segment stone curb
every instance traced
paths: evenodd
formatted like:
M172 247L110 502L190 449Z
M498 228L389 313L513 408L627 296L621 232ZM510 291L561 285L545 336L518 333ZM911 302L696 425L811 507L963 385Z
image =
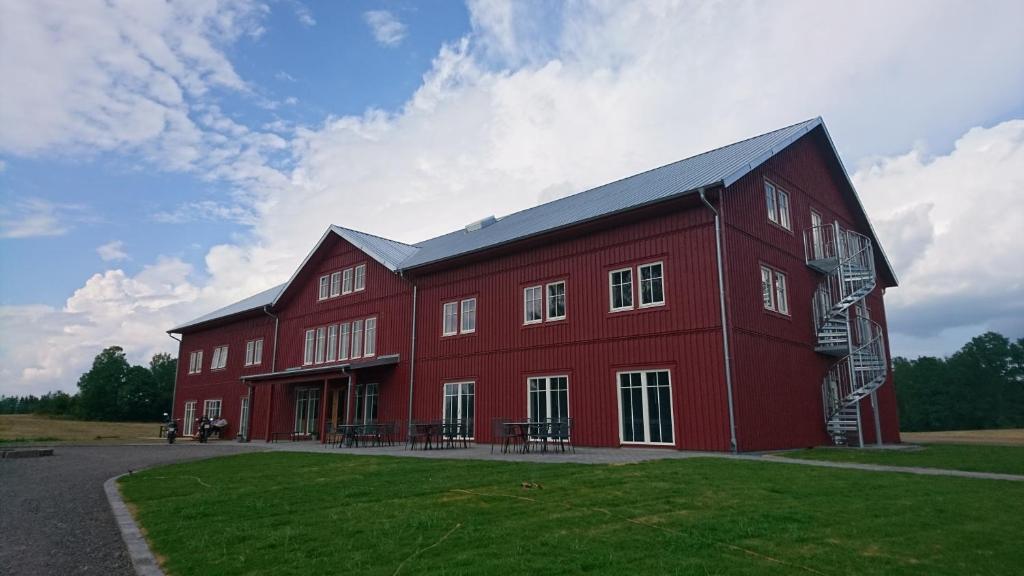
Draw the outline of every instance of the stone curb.
M53 456L53 448L13 448L9 449L0 450L0 458L8 458L12 459L17 458L36 457Z
M105 481L103 487L115 519L128 552L135 572L139 576L165 576L142 534L131 513L128 509L119 491L117 481L128 474L121 474Z

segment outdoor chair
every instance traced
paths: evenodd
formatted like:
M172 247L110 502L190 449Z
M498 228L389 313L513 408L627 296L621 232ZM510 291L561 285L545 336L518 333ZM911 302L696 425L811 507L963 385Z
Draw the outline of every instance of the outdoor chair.
M493 453L495 443L500 443L502 453L507 453L512 445L522 439L515 428L508 423L511 421L506 418L492 418L492 432L491 453Z
M575 454L575 449L571 439L572 435L573 422L573 418L565 418L563 419L556 419L551 422L550 438L553 443L557 442L562 452L565 451L567 444L571 451Z
M528 423L527 438L527 445L524 451L529 451L531 445L539 444L542 451L547 452L547 445L551 426L549 421L538 421Z
M408 436L407 449L415 449L417 442L422 442L425 449L431 445L432 437L432 427L427 423L411 421L408 427Z

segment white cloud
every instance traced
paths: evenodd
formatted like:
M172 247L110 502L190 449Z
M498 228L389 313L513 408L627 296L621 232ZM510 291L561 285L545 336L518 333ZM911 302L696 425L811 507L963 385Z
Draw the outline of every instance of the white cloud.
M120 240L115 240L99 246L98 246L96 250L98 254L103 261L116 261L129 259L128 255L124 250L124 242Z
M385 10L372 10L364 13L364 18L369 26L374 37L378 43L387 46L396 46L403 40L407 32L407 27L389 11Z
M285 280L330 222L408 241L420 240L492 214L501 215L809 117L823 114L851 169L863 155L886 155L857 175L869 211L902 272L903 286L889 293L892 316L918 302L936 305L972 293L970 274L982 273L995 284L1015 281L1002 247L972 244L971 264L955 247L965 232L949 222L951 212L971 210L945 192L928 198L922 185L939 186L936 167L971 171L950 181L1005 199L995 171L1010 172L1006 124L966 135L948 158L904 157L909 143L923 139L940 147L963 135L967 127L1013 111L1024 88L1024 39L1015 29L1024 16L1024 4L1008 3L979 10L969 4L895 3L678 4L664 3L580 4L551 17L542 12L475 3L470 6L474 28L468 36L441 49L418 90L401 109L330 117L317 126L266 125L264 133L229 118L182 72L171 75L188 105L173 104L173 89L145 98L163 109L164 125L142 145L161 169L191 171L206 179L227 183L231 193L157 216L172 221L196 216L240 221L250 225L249 233L207 250L203 270L191 271L172 260L161 260L147 276L108 271L93 277L60 308L30 306L1 309L0 386L68 389L102 344L120 344L142 353L176 348L161 330ZM39 136L20 136L32 120L3 131L8 123L0 121L0 149L35 155L65 143L90 143L102 150L133 135L106 134L45 121ZM103 68L90 67L108 83L69 112L66 98L40 100L42 117L103 117L104 98L139 75L119 74L115 83ZM933 266L948 253L957 275L941 290ZM94 53L96 41L83 34L64 39L66 52ZM63 58L33 61L41 76L62 76L67 65ZM245 91L245 81L219 82L200 74L204 87ZM7 325L24 326L23 340L41 344L9 343ZM231 68L219 46L231 42L230 33L205 42ZM129 59L144 50L131 44L113 51ZM277 153L290 156L287 170L267 160ZM6 3L0 10L28 12L21 4ZM985 242L1006 242L1007 227ZM0 104L32 99L17 93ZM121 32L133 38L152 27ZM957 300L967 316L974 307Z
M78 204L56 203L40 198L29 198L18 199L8 206L0 206L0 238L27 238L65 235L76 223L96 221L87 208Z
M292 3L296 17L301 24L308 27L315 26L317 22L314 17L309 7L296 0L292 2Z
M177 224L198 221L226 221L247 224L254 224L259 220L252 210L236 204L230 205L208 200L185 203L172 211L157 212L152 217L154 221L166 224Z

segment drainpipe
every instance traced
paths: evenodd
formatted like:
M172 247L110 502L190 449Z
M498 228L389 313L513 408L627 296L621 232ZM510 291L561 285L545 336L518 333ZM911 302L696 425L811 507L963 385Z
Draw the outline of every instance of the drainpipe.
M246 423L246 433L243 437L243 442L249 442L251 437L251 431L253 407L254 384L244 382L248 389Z
M705 188L701 187L698 191L702 201L714 215L716 244L716 253L723 346L725 378L726 382L730 433L731 452L737 453L738 449L734 411L732 374L727 317L726 300L724 282L723 259L720 214L708 200L705 195Z
M278 341L278 337L279 317L269 312L269 305L264 305L262 309L264 313L274 319L274 330L272 351L271 364L271 373L276 372L276 361ZM247 384L249 388L248 394L249 402L247 418L248 422L246 428L247 434L245 440L248 441L251 436L251 429L253 414L253 400L255 384ZM267 439L265 440L270 441L270 435L269 431L270 423L268 418ZM273 389L271 389L270 402L273 403ZM272 418L272 407L268 413Z
M272 351L272 361L271 372L276 372L276 354L278 342L278 330L279 320L278 316L270 313L268 309L270 305L265 305L263 308L263 312L274 319L274 337Z
M176 394L178 371L180 367L178 363L181 359L181 344L182 342L180 338L176 338L172 333L168 333L169 337L175 340L179 343L178 360L176 363L176 368L174 376L174 385L172 391L172 405L169 413L172 421L174 418L174 410L176 398Z
M407 426L411 425L413 417L414 381L415 357L416 352L417 300L417 287L414 283L412 295L412 325L411 348L409 366L409 381L408 404L408 413Z

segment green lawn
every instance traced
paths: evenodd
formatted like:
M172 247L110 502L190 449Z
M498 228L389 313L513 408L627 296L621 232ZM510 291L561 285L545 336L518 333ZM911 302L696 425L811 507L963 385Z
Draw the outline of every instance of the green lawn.
M958 445L952 444L923 445L921 449L893 450L838 448L818 448L789 452L780 455L793 458L879 464L903 466L915 466L985 472L991 472L1024 475L1024 447L1013 446Z
M122 488L170 574L580 574L914 574L1011 573L1024 563L1024 483L875 473L712 458L660 461L620 466L457 461L340 455L268 453L235 456L148 470L122 479Z

